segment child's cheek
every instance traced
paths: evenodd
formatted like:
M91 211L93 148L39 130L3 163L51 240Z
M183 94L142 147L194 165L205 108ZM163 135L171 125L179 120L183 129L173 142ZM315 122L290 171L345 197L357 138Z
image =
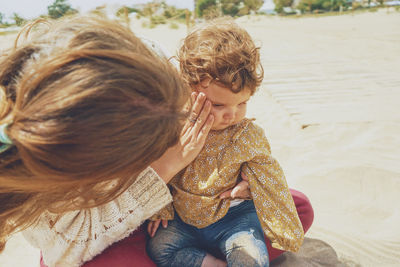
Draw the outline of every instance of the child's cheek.
M211 114L215 117L217 117L218 113L218 110L214 107L212 107L211 110Z
M241 116L244 117L246 116L247 110L247 106L246 105L242 108L241 112Z
M212 108L210 113L214 116L214 121L213 125L215 126L215 125L219 124L219 123L221 120L221 111L216 108L212 107L214 108Z

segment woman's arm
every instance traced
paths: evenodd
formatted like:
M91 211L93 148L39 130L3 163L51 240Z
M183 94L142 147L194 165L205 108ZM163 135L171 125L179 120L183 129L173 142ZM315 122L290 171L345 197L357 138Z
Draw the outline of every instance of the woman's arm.
M167 204L171 202L172 198L165 183L157 174L150 166L141 173L130 187L114 200L97 207L67 212L61 215L46 212L41 215L37 223L22 232L31 245L40 249L42 253L45 264L50 267L56 266L61 267L67 266L72 267L80 266L83 263L90 260L101 252L110 245L126 237L147 219Z

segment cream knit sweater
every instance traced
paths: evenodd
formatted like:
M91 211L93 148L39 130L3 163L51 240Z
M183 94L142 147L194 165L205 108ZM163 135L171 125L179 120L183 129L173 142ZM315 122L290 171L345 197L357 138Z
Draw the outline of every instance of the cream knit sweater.
M172 197L166 184L151 167L149 167L140 174L135 182L123 193L116 199L104 205L95 208L75 211L65 214L58 220L56 224L52 223L58 215L47 212L42 215L37 224L27 229L23 232L24 236L33 246L37 247L41 250L45 264L50 267L71 267L80 266L85 262L90 260L100 253L110 245L126 237L147 219L172 201ZM176 66L176 62L171 61L170 53L162 46L158 43L142 36L139 36L146 46L160 57L169 60Z
M126 237L148 218L172 201L168 187L152 168L149 167L139 175L137 179L127 190L114 200L101 206L89 209L73 211L65 214L53 225L52 221L57 216L48 212L42 214L37 224L27 229L23 233L25 238L34 246L39 248L42 252L45 264L51 267L71 267L80 266L85 262L90 260L110 245Z

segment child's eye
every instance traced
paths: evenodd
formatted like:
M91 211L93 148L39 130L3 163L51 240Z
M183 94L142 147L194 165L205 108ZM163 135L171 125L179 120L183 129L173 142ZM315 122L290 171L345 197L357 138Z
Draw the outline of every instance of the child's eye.
M213 107L223 107L223 105L221 104L213 104Z

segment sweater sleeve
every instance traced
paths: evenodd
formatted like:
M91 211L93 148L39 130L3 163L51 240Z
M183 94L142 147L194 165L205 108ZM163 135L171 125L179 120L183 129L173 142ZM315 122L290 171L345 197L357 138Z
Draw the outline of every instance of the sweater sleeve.
M249 140L258 140L255 142L247 142L247 144L254 144L245 150L252 158L243 165L242 170L247 176L249 180L250 189L259 220L266 235L271 242L272 246L278 249L291 251L295 252L299 250L304 238L303 228L298 216L296 208L288 187L283 171L278 162L271 156L269 144L262 129L257 127L253 123L243 138Z
M23 232L24 236L33 246L37 247L41 250L45 264L51 267L55 266L59 267L70 266L68 267L80 266L85 262L90 260L112 244L126 237L138 227L145 220L157 212L166 205L172 201L168 187L152 168L149 167L141 173L133 184L124 192L114 200L98 207L87 209L68 212L64 214L56 221L57 215L47 212L42 215L37 223Z
M174 209L172 204L168 204L168 205L155 214L148 219L151 221L155 221L160 219L161 220L173 220L174 218Z

